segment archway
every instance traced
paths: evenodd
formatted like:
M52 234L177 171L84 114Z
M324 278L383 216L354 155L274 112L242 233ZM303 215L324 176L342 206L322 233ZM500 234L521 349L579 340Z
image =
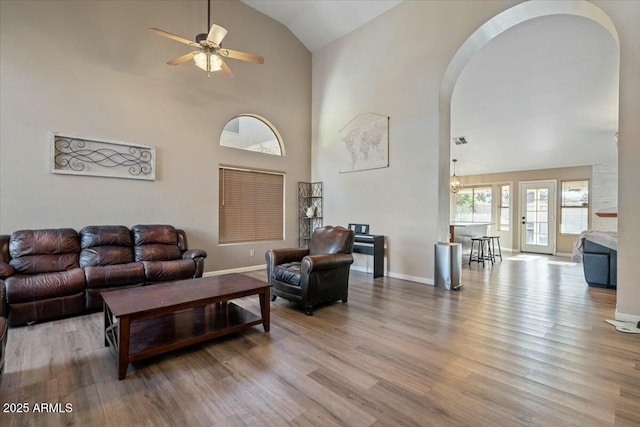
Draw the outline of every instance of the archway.
M439 203L438 220L438 241L448 241L450 209L448 184L450 167L451 115L451 101L455 85L461 73L473 55L481 49L494 38L516 25L535 18L560 14L584 17L598 23L608 31L619 47L619 40L617 32L610 18L598 7L586 1L566 2L547 2L529 1L510 8L492 18L475 31L462 45L456 53L448 66L442 81L439 96L439 182L438 199Z

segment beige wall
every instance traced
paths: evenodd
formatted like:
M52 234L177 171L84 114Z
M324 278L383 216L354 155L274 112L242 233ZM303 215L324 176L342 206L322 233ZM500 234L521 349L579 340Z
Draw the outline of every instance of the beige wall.
M592 180L592 166L586 166L582 167L560 168L512 172L466 176L461 177L465 186L488 185L499 183L509 183L511 187L511 222L512 226L510 232L501 232L501 242L503 247L519 250L520 246L520 237L519 202L520 198L519 183L526 181L557 180L557 200L556 204L558 214L556 218L560 219L561 182L569 180ZM567 255L572 253L577 235L560 234L559 221L556 230L556 253ZM589 197L594 198L593 193ZM495 230L491 232L496 234Z
M387 271L389 275L433 284L433 247L437 241L439 160L438 153L438 92L445 69L456 51L473 30L512 3L504 1L490 2L463 1L449 2L428 2L406 1L371 22L314 54L313 59L313 76L312 175L314 181L323 181L325 186L325 222L334 224L369 223L371 233L387 235ZM340 144L338 131L355 116L369 111L390 116L389 143L389 168L340 174Z
M387 266L390 275L409 278L428 283L433 279L433 245L437 240L446 238L449 213L447 184L449 177L449 106L452 87L443 94L450 97L439 104L440 88L445 83L455 85L455 78L443 83L443 77L456 52L476 29L502 11L520 2L498 1L413 1L402 3L373 21L314 54L313 63L312 177L314 181L325 181L325 220L331 223L370 222L372 233L388 235ZM640 157L640 85L640 37L636 26L640 19L640 3L625 1L594 1L612 20L620 40L620 97L619 190L620 196L618 315L640 318L639 266L632 258L636 252L634 240L640 231L640 190L640 169L637 164ZM390 115L390 168L339 175L339 141L337 132L353 117L366 111ZM585 9L582 3L576 1L577 9Z
M187 230L191 246L205 249L209 254L204 270L209 271L264 264L264 252L271 246L296 246L296 182L310 179L311 54L284 26L238 1L213 2L213 21L230 30L223 44L230 48L264 55L264 66L227 60L236 77L229 79L208 75L191 63L170 68L165 61L188 52L190 47L148 32L147 27L157 27L190 39L207 30L206 1L0 1L0 234L23 228L65 227L79 228L91 224L169 223ZM286 241L218 247L218 168L220 164L242 165L286 172ZM93 138L151 145L157 148L157 177L156 182L49 174L49 132L53 131ZM262 115L277 127L286 145L286 157L282 158L219 147L218 142L224 123L241 112Z
M388 273L429 283L433 276L433 244L445 234L448 216L447 191L449 153L439 149L439 140L448 138L448 115L440 111L439 96L445 70L464 41L485 22L518 1L407 1L313 55L313 84L310 77L310 54L284 27L238 2L214 2L214 21L230 29L227 46L265 55L264 66L230 63L237 77L230 81L207 77L195 66L168 67L163 62L185 52L180 44L148 34L146 27L156 26L188 37L206 25L201 1L110 1L1 1L0 9L0 232L7 233L19 228L53 227L108 223L168 222L188 229L192 246L209 250L206 270L218 270L262 263L261 252L271 244L217 247L217 165L244 164L287 172L287 241L281 244L296 246L295 183L311 179L325 182L325 223L370 222L373 233L388 235ZM620 37L620 68L619 215L618 317L640 319L640 267L635 260L637 236L640 232L640 120L640 38L637 25L640 20L640 2L593 0L612 20ZM152 145L158 148L158 179L154 182L52 175L48 173L49 131L61 131L99 138ZM339 175L338 131L353 117L366 111L390 115L390 168ZM286 141L287 157L282 160L217 147L217 139L225 122L235 114L247 112L264 115L276 125ZM256 259L248 256L250 246L256 249ZM309 145L311 126L312 156Z
M635 1L607 1L599 0L593 2L610 16L616 26L620 40L620 87L618 159L618 214L618 281L616 317L622 320L640 321L640 265L637 261L637 237L640 233L640 164L640 96L640 33L637 26L640 21L640 3Z

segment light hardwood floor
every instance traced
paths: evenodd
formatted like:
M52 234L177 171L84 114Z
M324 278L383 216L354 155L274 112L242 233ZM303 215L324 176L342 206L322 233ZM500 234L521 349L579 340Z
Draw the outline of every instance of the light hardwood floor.
M568 261L542 256L526 262L506 260L491 268L463 266L463 291L447 291L430 286L389 278L374 279L368 274L352 271L349 301L320 308L311 318L279 298L272 306L270 334L258 328L131 365L127 379L118 382L115 360L103 343L101 313L11 329L0 396L3 411L9 403L27 403L31 413L0 413L1 426L56 425L101 426L281 426L288 425L311 426L587 426L640 425L640 335L622 334L603 321L614 316L616 291L586 287L581 266L551 265L548 260ZM41 403L71 405L70 413L35 413ZM245 307L258 311L257 297L240 300ZM249 274L264 279L264 270Z

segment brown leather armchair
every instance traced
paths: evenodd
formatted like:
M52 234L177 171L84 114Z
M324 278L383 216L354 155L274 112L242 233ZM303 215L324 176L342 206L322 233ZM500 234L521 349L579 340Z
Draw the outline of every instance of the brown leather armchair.
M337 301L347 302L348 296L348 283L350 266L353 262L352 252L354 240L354 235L353 231L340 226L326 226L318 228L313 232L310 242L309 248L271 249L266 253L268 282L272 285L271 294L272 302L279 296L302 305L308 315L313 315L313 307L319 304Z

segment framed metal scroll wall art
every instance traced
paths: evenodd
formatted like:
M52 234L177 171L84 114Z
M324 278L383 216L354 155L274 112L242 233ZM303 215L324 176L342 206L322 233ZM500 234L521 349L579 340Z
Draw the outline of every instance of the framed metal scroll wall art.
M51 154L50 167L51 173L77 175L150 180L155 180L156 169L155 164L156 158L155 147L111 141L102 141L56 133L51 133Z

